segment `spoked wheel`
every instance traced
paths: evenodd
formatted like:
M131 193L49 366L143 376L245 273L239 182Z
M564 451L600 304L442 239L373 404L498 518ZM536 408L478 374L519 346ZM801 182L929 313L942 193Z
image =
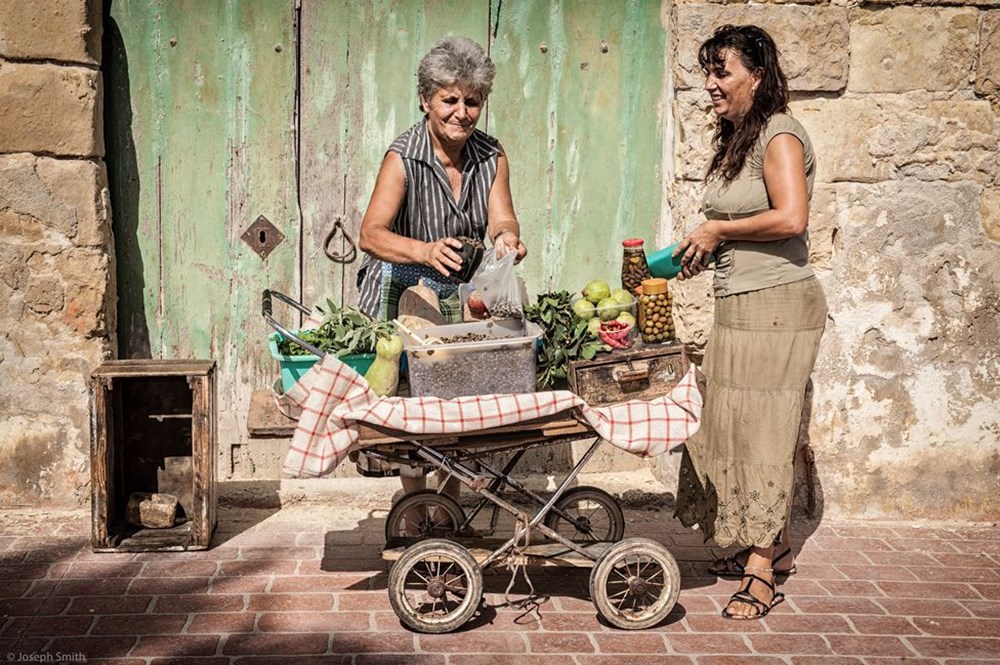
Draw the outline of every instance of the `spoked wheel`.
M386 520L385 531L387 545L392 546L397 543L432 538L444 538L456 536L465 519L464 511L454 499L433 490L422 490L408 495L399 500L390 510Z
M619 628L632 630L648 628L662 621L676 604L680 590L680 572L672 555L660 544L644 538L630 538L613 545L599 558L591 574L590 581L591 597L600 615L611 624Z
M554 505L545 518L544 524L572 542L616 542L621 540L624 534L625 520L621 507L615 498L603 490L593 487L580 486L567 490Z
M397 616L405 626L422 633L446 633L461 627L475 614L483 594L482 573L474 557L462 546L448 540L433 539L420 542L407 548L391 569L388 582L390 603Z

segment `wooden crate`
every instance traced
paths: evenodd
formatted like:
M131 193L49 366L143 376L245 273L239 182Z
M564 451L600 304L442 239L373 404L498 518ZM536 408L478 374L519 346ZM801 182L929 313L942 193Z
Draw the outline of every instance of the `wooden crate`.
M669 392L688 371L689 361L683 345L679 343L645 345L638 340L632 348L615 350L607 354L602 353L591 360L576 360L569 363L568 379L571 390L582 397L590 406L620 402L634 399L649 400Z
M91 443L92 525L92 547L95 552L207 550L216 524L215 454L216 436L215 361L194 360L144 360L111 361L101 365L91 375L92 438ZM175 526L162 529L144 528L128 524L125 519L126 505L131 492L169 493L178 497L180 505Z

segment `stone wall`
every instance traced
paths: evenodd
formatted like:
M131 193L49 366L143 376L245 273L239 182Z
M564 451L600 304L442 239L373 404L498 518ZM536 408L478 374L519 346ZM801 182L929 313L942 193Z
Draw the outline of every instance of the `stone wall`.
M1000 303L1000 166L998 162L1000 67L1000 0L908 4L892 0L748 4L664 0L664 20L670 31L672 71L662 94L674 133L665 138L673 155L662 236L678 238L699 220L700 176L708 155L711 118L694 55L697 44L720 22L755 22L771 30L780 45L793 90L793 110L810 131L820 161L810 227L814 261L828 294L831 314L814 382L810 413L802 444L816 468L803 471L802 501L812 512L903 517L994 519L998 514L1000 362L996 340ZM113 353L115 321L114 267L102 129L99 0L0 0L0 378L0 506L79 503L87 500L89 476L88 372ZM711 303L708 278L678 286L678 324L683 337L702 344L710 331Z
M810 222L813 260L827 293L831 313L816 370L809 422L803 433L803 458L815 460L815 468L802 471L801 497L815 512L906 517L993 519L1000 513L1000 352L996 339L1000 323L1000 167L998 160L1000 69L1000 0L972 3L855 3L753 4L680 2L673 9L675 92L670 99L676 128L671 228L663 230L676 238L699 222L700 178L708 158L712 118L696 59L697 45L720 23L754 23L765 27L777 40L793 94L792 112L807 127L820 160ZM680 285L679 327L683 337L703 343L711 327L710 278Z
M115 313L112 235L104 155L100 61L101 57L100 0L0 0L0 378L0 505L73 505L89 498L89 419L87 378L91 370L112 354Z

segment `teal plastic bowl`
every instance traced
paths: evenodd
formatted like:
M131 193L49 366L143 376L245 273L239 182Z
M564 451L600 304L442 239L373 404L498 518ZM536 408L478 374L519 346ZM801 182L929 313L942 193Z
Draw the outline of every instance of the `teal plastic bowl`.
M268 344L272 357L279 363L282 392L286 392L311 369L314 364L319 360L318 356L312 354L304 355L285 355L280 353L278 349L278 343L284 336L276 332L268 336ZM363 376L368 370L376 357L374 353L354 354L339 357L339 359Z

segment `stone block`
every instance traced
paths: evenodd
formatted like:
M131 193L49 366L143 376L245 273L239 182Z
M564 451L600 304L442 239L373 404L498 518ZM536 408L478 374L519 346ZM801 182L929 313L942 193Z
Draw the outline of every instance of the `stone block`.
M905 177L928 181L935 180L992 182L999 170L997 152L997 124L988 102L973 100L936 101L924 94L802 100L791 105L793 113L809 132L819 162L817 180L828 182L874 182Z
M177 513L178 501L176 497L168 494L141 492L134 492L129 495L126 507L126 521L131 524L147 528L169 528L174 526Z
M61 160L18 153L0 156L0 225L4 238L17 243L47 248L49 252L67 246L71 240L77 245L107 247L111 245L111 224L108 201L106 168L103 163L83 160Z
M831 269L837 249L839 233L839 222L835 190L833 186L818 182L814 187L810 210L808 228L810 251L810 263L818 272Z
M987 238L995 242L1000 242L1000 186L994 186L984 189L981 201L981 221L983 230Z
M82 67L0 61L0 153L27 152L64 156L101 157L104 152L101 85L101 76L99 71Z
M975 90L977 94L996 97L1000 96L1000 60L997 56L1000 51L1000 11L990 11L983 14L979 37L979 56L977 60ZM1000 0L997 0L996 6L1000 7Z
M100 0L3 0L0 4L0 57L17 60L43 59L96 65L100 64L102 25Z
M717 118L711 109L707 94L702 91L678 91L674 99L676 157L675 172L677 178L698 181L703 180L712 154L711 142Z
M978 31L979 11L966 8L917 7L897 7L890 10L857 10L852 15L850 30L850 78L847 89L851 92L902 92L918 90L937 91L955 91L969 88L969 75L974 69Z
M847 7L762 4L682 4L677 7L676 33L679 37L675 71L678 89L700 88L704 80L697 59L697 48L719 25L751 23L764 26L774 39L779 49L782 66L788 79L790 90L838 92L846 87L848 75L849 33Z
M87 337L109 334L114 328L115 315L114 288L114 277L111 271L111 259L105 251L88 248L72 248L61 253L58 262L58 272L63 282L66 295L65 307L60 313L60 322L75 333Z

